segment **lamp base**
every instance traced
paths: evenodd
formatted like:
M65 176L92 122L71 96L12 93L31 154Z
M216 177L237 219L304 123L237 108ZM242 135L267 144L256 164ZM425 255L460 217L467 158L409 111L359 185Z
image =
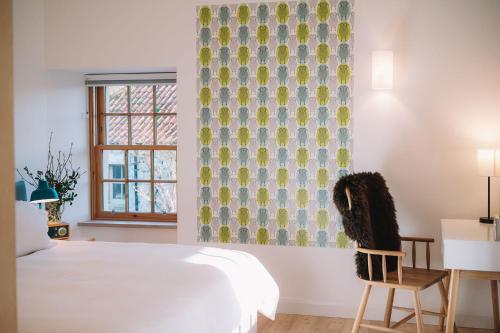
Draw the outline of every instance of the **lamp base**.
M480 217L480 223L491 224L495 223L494 222L494 218L490 217L489 218L487 217Z

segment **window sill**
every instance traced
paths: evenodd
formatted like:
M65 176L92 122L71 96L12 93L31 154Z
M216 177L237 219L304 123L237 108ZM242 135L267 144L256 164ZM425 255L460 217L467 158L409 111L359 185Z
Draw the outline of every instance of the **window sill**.
M166 229L177 229L177 223L173 222L150 222L128 221L121 221L99 220L93 220L91 221L77 222L77 226L88 227L109 227L132 228L145 228Z

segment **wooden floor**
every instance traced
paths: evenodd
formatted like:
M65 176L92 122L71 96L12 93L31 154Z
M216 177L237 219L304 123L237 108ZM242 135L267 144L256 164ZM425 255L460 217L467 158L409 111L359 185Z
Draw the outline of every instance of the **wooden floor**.
M282 314L278 314L276 320L272 321L262 316L258 317L258 333L350 333L354 319L348 319L328 317L294 315ZM464 328L459 328L459 333L492 333L494 330ZM410 332L416 332L416 325L411 323L401 326L401 329ZM433 325L425 325L425 333L435 333L439 332L438 327ZM376 332L368 329L361 328L361 332L365 333L370 332ZM367 323L380 324L379 322L373 321L363 321Z

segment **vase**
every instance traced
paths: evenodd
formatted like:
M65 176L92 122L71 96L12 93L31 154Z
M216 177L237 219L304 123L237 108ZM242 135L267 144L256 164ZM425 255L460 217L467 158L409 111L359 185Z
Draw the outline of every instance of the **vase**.
M51 202L45 204L45 208L47 212L48 216L48 222L51 223L59 223L61 220L62 215L63 211L63 206L58 202Z

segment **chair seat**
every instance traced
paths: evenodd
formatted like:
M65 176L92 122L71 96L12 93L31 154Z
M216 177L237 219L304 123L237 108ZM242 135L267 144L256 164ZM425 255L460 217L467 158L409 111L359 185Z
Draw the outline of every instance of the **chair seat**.
M375 285L383 285L388 287L400 289L423 290L433 285L441 280L448 275L447 271L421 268L402 267L402 284L398 284L398 276L397 271L388 272L387 277L387 282L379 281L372 281L364 280L368 283Z
M402 267L402 275L403 279L402 284L413 287L419 290L423 290L433 285L441 280L448 275L447 271L431 269L407 267ZM388 273L387 282L392 282L398 284L398 278L397 271Z

